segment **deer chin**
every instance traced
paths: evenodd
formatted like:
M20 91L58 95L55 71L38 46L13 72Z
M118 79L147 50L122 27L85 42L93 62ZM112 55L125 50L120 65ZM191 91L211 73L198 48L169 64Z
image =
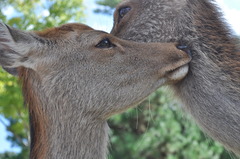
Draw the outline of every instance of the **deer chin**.
M184 65L174 70L169 72L167 76L168 80L175 83L176 82L177 82L183 79L188 73L189 69L189 65L187 64L185 65Z

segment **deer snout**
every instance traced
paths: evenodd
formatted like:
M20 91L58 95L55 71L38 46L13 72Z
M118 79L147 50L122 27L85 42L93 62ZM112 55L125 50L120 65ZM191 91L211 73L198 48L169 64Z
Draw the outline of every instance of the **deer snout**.
M186 45L177 45L176 48L183 51L183 53L187 55L188 56L188 60L186 57L183 61L184 62L186 62L186 64L184 64L177 68L173 70L168 72L167 77L172 83L176 83L176 82L181 80L188 74L189 68L189 64L187 64L191 61L192 57L192 54L190 48Z
M186 45L177 45L177 48L181 50L186 52L191 58L192 56L192 54L190 48Z

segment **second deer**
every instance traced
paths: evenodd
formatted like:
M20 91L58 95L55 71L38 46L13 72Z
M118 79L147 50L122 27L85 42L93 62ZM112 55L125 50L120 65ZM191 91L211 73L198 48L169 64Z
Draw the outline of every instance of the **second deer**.
M199 126L210 136L224 145L229 150L240 155L240 50L239 45L222 19L221 14L217 8L214 0L124 0L117 8L115 14L115 22L112 34L121 38L141 42L168 42L183 41L188 44L192 54L192 59L189 65L190 67L188 75L181 81L172 87L175 93L183 103L185 110L191 114Z

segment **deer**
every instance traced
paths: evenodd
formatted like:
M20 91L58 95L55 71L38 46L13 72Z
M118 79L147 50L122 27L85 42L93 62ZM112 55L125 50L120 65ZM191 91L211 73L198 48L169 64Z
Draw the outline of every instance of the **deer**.
M154 42L182 42L187 43L192 54L192 59L189 65L189 72L184 79L170 86L174 93L174 95L183 105L183 111L189 113L203 131L215 140L223 144L227 150L240 156L240 52L239 43L234 38L234 34L225 22L220 11L216 5L215 0L123 0L116 8L114 15L114 25L112 29L111 34L125 40L147 43Z
M25 103L27 104L29 112L31 138L30 155L31 159L103 159L107 158L108 148L108 134L109 128L107 123L107 119L112 116L123 112L129 108L133 107L142 101L150 94L163 85L177 82L184 78L188 72L188 64L191 60L191 56L188 49L178 49L186 46L175 43L150 43L146 44L121 40L106 32L95 30L85 24L73 23L65 24L58 27L51 28L41 31L25 31L19 30L0 22L0 65L7 71L18 76L21 82Z

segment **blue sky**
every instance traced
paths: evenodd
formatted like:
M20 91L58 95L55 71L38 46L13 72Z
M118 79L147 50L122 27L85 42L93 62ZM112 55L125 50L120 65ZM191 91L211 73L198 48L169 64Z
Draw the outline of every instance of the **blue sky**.
M216 0L217 2L217 3L224 13L224 17L235 32L239 35L240 35L240 19L239 21L240 17L240 0Z
M94 0L84 0L84 1L86 8L85 15L86 13L86 19L85 23L95 29L102 30L109 32L112 28L113 20L112 16L103 15L99 14L95 14L93 11L97 6L94 2L96 1ZM224 16L229 24L235 32L236 34L240 35L240 0L216 0L217 3L224 13ZM11 151L18 151L20 150L16 148L12 148L10 143L6 141L7 132L6 131L4 125L3 126L1 122L0 124L0 153L6 151L6 150ZM5 10L5 13L9 15L13 14L13 8L9 8ZM43 15L47 16L47 12L43 11L42 14ZM0 119L4 120L0 115Z

